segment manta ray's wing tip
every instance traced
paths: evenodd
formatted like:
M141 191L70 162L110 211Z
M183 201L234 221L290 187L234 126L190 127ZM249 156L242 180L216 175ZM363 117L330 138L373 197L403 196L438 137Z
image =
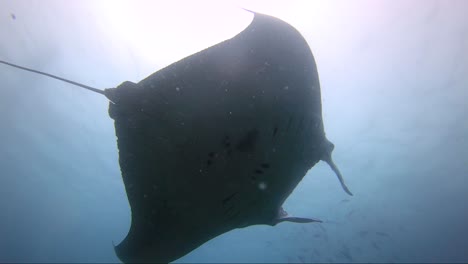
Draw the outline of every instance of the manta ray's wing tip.
M239 7L242 9L255 15L256 13L256 12L246 8L242 7Z

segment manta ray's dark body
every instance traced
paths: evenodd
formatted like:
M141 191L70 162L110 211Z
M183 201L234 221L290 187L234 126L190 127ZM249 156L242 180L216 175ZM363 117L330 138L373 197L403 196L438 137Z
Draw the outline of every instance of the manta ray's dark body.
M283 21L266 15L255 13L253 22L243 31L234 37L179 61L151 75L138 83L125 82L118 87L101 91L110 101L109 114L115 121L115 128L118 141L120 167L132 214L130 231L124 240L114 248L118 256L123 262L168 262L178 259L213 238L231 230L258 224L275 225L281 221L314 222L311 218L289 217L281 206L309 170L320 160L326 161L338 176L344 189L349 193L331 157L333 145L325 136L322 119L320 85L314 58L307 43L298 31Z

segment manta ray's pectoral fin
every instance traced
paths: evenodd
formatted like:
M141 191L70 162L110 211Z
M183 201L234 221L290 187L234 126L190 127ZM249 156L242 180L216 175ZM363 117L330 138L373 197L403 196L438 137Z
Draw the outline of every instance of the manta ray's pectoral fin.
M334 148L334 144L327 139L325 137L324 147L324 151L321 160L325 161L331 168L337 176L339 180L342 187L346 193L352 196L353 195L345 184L342 175L339 170L338 168L333 161L332 156L332 152Z
M272 224L273 226L279 223L284 222L304 223L308 223L317 222L321 223L322 221L318 219L290 216L281 206L278 212L278 215L274 220Z

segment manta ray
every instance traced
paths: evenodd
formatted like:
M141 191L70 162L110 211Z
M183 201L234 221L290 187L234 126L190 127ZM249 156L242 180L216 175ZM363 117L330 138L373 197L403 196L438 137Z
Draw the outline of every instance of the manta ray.
M282 20L252 11L254 18L250 25L234 37L192 55L159 70L137 83L127 81L114 88L101 90L45 73L2 61L5 64L65 81L103 95L109 100L108 114L114 121L122 177L131 210L131 227L125 239L114 248L116 253L122 262L171 262L185 255L211 239L231 230L256 225L275 225L285 221L301 223L320 222L318 219L290 216L281 206L311 168L319 161L327 162L337 176L343 189L351 195L332 159L333 144L326 138L322 118L320 82L315 61L307 42L296 29Z

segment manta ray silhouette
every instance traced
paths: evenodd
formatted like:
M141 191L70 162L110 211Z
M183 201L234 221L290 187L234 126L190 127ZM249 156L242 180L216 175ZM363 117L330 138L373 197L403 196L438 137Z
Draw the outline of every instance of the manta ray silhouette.
M125 82L116 88L100 90L52 75L1 61L5 64L65 81L104 95L110 100L109 114L115 121L121 171L132 214L130 231L124 240L114 248L122 262L168 262L178 259L213 238L231 230L258 224L275 225L284 221L303 223L320 221L315 219L289 216L282 208L282 204L309 170L320 160L327 162L339 179L344 190L351 195L331 157L334 146L325 136L322 119L320 85L314 58L305 40L295 28L276 18L254 12L254 19L246 29L234 37L183 59L151 75L138 83Z

